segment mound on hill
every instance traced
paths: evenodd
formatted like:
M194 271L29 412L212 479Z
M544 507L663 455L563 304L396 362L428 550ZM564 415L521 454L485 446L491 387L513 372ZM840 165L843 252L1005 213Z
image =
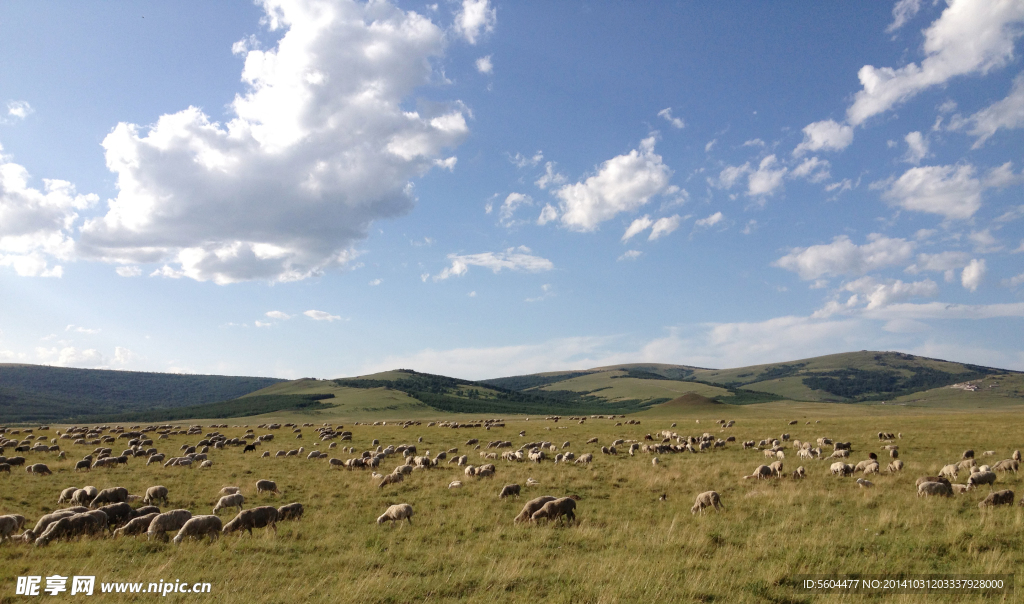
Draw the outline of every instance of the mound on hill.
M706 397L694 392L691 392L655 406L657 410L685 410L696 409L706 407L718 407L725 404L716 400Z

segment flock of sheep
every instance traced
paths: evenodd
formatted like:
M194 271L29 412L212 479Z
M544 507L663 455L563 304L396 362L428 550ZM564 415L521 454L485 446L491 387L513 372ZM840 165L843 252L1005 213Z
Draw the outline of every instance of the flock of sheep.
M188 538L215 540L219 535L264 528L276 531L276 522L302 518L303 504L245 508L246 498L238 487L223 487L210 515L194 515L185 508L162 512L155 504L169 504L168 488L157 485L140 495L131 495L126 488L69 487L61 491L56 503L72 505L40 517L32 528L25 529L26 518L18 514L0 515L0 541L13 538L43 546L54 540L109 533L114 537L146 534L147 538L168 541L167 533L177 531L173 541L177 544ZM12 466L25 466L29 474L47 476L53 474L45 463L27 464L24 456L3 457L6 447L18 453L67 455L57 441L72 440L75 445L96 447L74 466L76 471L125 465L134 457L146 457L146 465L159 462L164 466L211 468L210 452L240 446L243 455L275 440L273 431L258 437L250 428L241 437L229 438L218 431L204 433L202 426L180 427L165 425L142 427L75 427L55 431L57 439L36 434L50 429L0 429L0 472L10 472ZM464 445L478 452L484 463L476 467L456 446L431 455L429 450L420 455L416 444L382 444L374 438L367 450L357 452L354 446L337 445L353 439L352 432L328 425L262 424L256 428L275 431L290 427L296 439L303 439L303 428L313 428L318 446L352 455L345 460L314 449L305 455L305 448L262 452L262 458L301 456L326 462L327 469L368 471L380 490L399 483L415 471L425 471L443 464L461 467L467 480L493 477L499 471L490 460L517 463L592 464L593 453L573 454L569 440L560 445L546 440L528 441L516 448L511 441L468 439ZM841 477L864 474L855 481L863 489L875 486L865 477L882 472L877 454L851 465L852 444L821 437L814 443L790 439L790 433L779 437L745 441L742 448L756 450L774 461L758 467L743 479L804 478L808 473L802 465L788 475L783 468L788 454L803 460L832 460L830 474ZM989 466L976 463L973 450L967 450L958 462L944 466L938 476L924 476L917 480L918 496L953 496L987 484L993 490L978 506L1012 505L1015 494L1010 490L994 491L999 472L1018 472L1021 452ZM710 452L736 442L734 435L724 439L704 431L700 436L683 436L669 429L634 440L616 439L602 447L594 437L585 442L597 446L604 456L648 454L655 468L661 462L657 455ZM547 495L529 500L512 522L575 522L578 495L556 497ZM891 459L885 470L894 474L904 469L897 442L903 435L879 432L878 440ZM182 445L178 456L166 457L153 443L177 435L199 438L195 445ZM691 513L725 509L719 493L712 490L697 494ZM376 523L412 521L413 509L409 503L390 505ZM430 422L428 428L480 428L505 427L499 419L476 423ZM274 481L260 480L255 483L256 495L281 493ZM523 489L519 484L505 484L497 498L519 497ZM224 524L217 513L237 507L237 516ZM378 472L392 456L399 462L388 474ZM128 446L117 456L110 446L123 439ZM718 421L721 432L733 427L734 422ZM462 487L462 480L448 482L450 490ZM567 418L584 425L588 417ZM967 479L962 483L954 482L963 472ZM639 420L629 420L626 425L639 425ZM402 422L404 428L420 422ZM562 417L545 418L557 423ZM529 478L527 487L538 484Z

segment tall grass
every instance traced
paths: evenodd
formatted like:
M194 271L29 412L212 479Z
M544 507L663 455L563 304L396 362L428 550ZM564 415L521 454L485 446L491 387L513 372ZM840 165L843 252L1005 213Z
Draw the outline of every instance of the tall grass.
M571 442L570 451L596 453L592 466L496 462L496 478L470 479L453 464L413 473L404 483L380 489L365 471L328 470L326 462L293 457L260 459L237 448L211 451L211 470L145 466L142 457L132 460L131 467L74 474L73 463L93 447L67 446L69 461L55 463L51 455L31 454L29 462L48 461L53 476L31 476L16 467L10 477L0 475L0 513L23 513L31 523L55 508L59 491L68 486L125 486L134 494L160 483L171 491L168 509L187 508L195 514L209 514L223 485L241 486L249 507L302 501L307 512L301 521L280 523L277 531L173 545L137 539L87 538L40 548L10 541L0 545L0 602L15 602L15 578L24 575L97 575L97 581L210 581L215 600L226 602L626 602L774 602L861 601L865 597L838 594L814 597L796 591L785 582L796 573L1016 573L1024 561L1024 507L978 510L987 488L951 499L918 499L914 480L960 458L963 449L996 450L998 461L1024 445L1024 422L1018 412L962 414L932 412L882 416L839 406L816 416L778 406L753 410L722 407L721 419L738 419L735 427L722 432L710 414L642 418L639 426L592 418L585 423L517 420L490 431L419 426L350 426L358 452L370 448L370 441L417 444L421 453L458 447L475 466L484 462L466 439ZM874 451L886 460L876 435L879 430L904 433L897 443L907 467L902 474L869 477L877 486L862 490L849 478L831 478L826 461L799 461L788 447L787 470L804 465L810 475L804 480L742 481L765 458L760 452L743 451L738 442L789 434L805 441L825 436L854 442L853 462ZM598 449L615 438L638 439L671 426L680 434L737 436L726 449L702 454L661 455L657 468L646 454L603 456ZM527 498L579 494L576 524L513 525L512 520ZM285 429L260 450L319 448L341 459L349 456L314 444L312 428L298 441ZM378 526L374 521L390 503L409 502L416 511L411 524ZM711 489L719 491L726 510L693 516L689 510L697 493ZM962 594L887 596L898 603L962 601ZM156 443L168 456L199 437L177 436ZM264 478L276 480L283 495L255 495L255 481ZM498 501L497 492L508 482L523 485L523 498ZM996 485L1024 495L1020 477L1001 474ZM112 601L149 601L152 594L105 596ZM242 427L221 430L230 436L245 433ZM463 489L447 489L453 479L463 480ZM600 439L597 445L583 444L592 435ZM392 456L385 471L401 463ZM1012 595L985 601L1014 601ZM541 485L526 488L527 477ZM182 600L212 596L177 596Z

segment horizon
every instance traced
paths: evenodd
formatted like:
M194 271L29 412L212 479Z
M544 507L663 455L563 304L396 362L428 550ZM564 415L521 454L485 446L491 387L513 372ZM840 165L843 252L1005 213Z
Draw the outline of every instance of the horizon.
M1024 160L1020 145L1024 111L1024 5L1018 2L897 2L862 4L628 4L593 7L477 0L447 2L267 0L237 4L75 3L55 12L33 3L0 5L0 51L7 58L0 102L0 362L166 373L292 378L365 375L396 367L472 380L629 363L735 368L862 350L886 350L1017 371L1024 371Z

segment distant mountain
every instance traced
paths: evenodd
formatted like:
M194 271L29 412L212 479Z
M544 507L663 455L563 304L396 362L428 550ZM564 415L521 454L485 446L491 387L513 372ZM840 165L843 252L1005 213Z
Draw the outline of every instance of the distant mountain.
M51 422L61 420L76 420L92 417L200 405L233 399L283 381L275 378L175 374L66 368L32 365L0 364L0 423L23 422Z

